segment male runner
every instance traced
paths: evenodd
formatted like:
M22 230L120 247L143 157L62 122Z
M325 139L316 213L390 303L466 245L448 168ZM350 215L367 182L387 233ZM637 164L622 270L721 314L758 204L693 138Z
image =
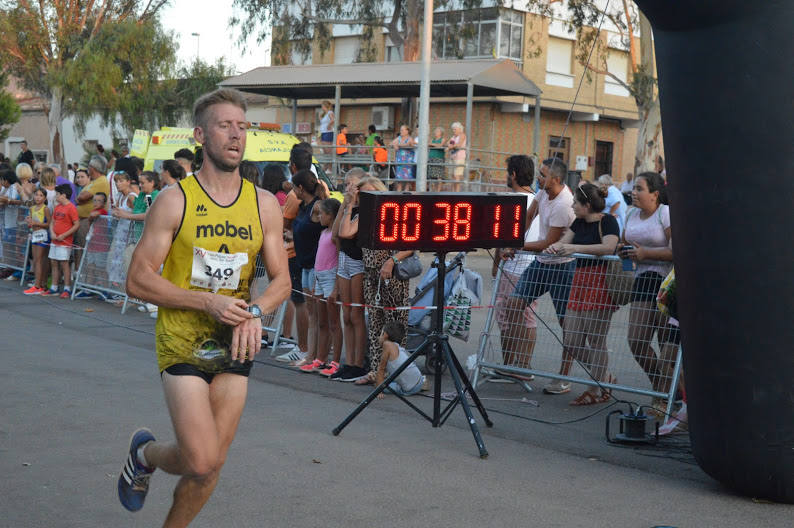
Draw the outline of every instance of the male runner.
M236 430L245 402L248 376L254 357L261 347L261 314L273 311L290 293L290 278L283 244L281 211L276 198L241 178L237 169L246 146L246 103L236 91L221 89L198 98L194 106L194 137L204 147L204 164L199 172L160 194L148 213L143 234L134 253L127 278L128 294L160 306L156 327L156 349L165 397L177 439L172 443L158 442L147 428L133 432L126 461L118 481L118 494L124 507L135 512L143 506L151 474L157 467L168 473L181 475L164 527L186 527L210 497ZM260 251L271 283L261 296L250 301L249 283L253 276L256 257ZM162 276L157 272L164 263Z

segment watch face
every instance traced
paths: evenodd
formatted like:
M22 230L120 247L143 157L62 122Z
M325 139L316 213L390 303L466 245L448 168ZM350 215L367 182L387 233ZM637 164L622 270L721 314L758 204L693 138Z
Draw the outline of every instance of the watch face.
M261 317L262 313L260 308L258 305L254 304L250 306L249 305L248 311L255 317Z

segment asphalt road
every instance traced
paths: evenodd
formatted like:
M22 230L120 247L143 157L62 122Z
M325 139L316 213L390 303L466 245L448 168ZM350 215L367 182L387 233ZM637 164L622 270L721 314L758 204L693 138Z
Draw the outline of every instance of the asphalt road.
M573 423L552 426L536 420L560 422L584 418L597 409L572 409L559 397L525 393L515 385L485 384L480 391L496 425L482 431L490 456L482 461L459 408L445 426L436 430L393 397L373 403L336 438L329 433L366 394L366 389L284 369L263 355L252 374L247 407L217 490L193 526L376 527L472 526L615 527L789 527L794 525L794 507L761 502L733 494L701 472L692 459L685 434L653 447L613 447L604 441L604 413ZM135 311L122 316L116 307L95 301L71 301L23 296L16 284L0 283L0 355L2 362L0 440L0 527L159 526L169 506L175 477L156 473L145 508L135 515L124 511L116 496L116 482L132 429L148 425L160 439L173 439L153 355L153 320ZM429 411L431 399L417 396L413 401Z

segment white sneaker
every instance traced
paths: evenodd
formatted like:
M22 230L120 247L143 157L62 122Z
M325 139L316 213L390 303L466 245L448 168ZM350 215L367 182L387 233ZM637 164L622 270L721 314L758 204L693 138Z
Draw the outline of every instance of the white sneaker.
M151 313L153 312L157 312L158 308L158 306L150 303L146 303L145 305L145 309L149 312Z
M285 353L275 357L276 361L288 363L293 362L299 361L303 359L307 356L307 353L299 350L298 347L293 345L295 347Z
M544 387L543 392L547 394L552 394L556 395L563 394L570 392L571 388L571 383L558 380L553 380L548 384Z
M152 319L157 319L158 315L158 312L156 311L152 311L154 312L150 312L149 315Z

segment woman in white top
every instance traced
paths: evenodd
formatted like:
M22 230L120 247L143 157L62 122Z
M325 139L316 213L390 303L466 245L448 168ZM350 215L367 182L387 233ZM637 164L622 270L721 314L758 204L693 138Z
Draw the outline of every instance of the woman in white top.
M671 269L673 257L669 208L666 204L664 180L658 173L646 172L636 176L632 199L635 208L628 213L620 251L621 257L633 260L635 264L635 277L633 285L628 336L628 342L635 359L649 378L655 391L668 392L671 382L675 358L680 336L677 328L669 325L666 317L657 310L656 297L662 282ZM657 355L650 343L657 332L661 352Z
M332 110L332 106L330 101L326 100L321 103L322 113L321 111L320 130L320 139L323 144L333 144L333 135L335 120L335 116Z
M452 136L446 142L445 148L449 153L450 159L455 166L453 170L453 178L456 182L461 182L464 178L466 154L467 150L467 138L463 128L460 122L455 122L451 124ZM461 192L461 183L456 183L452 190L455 192Z

